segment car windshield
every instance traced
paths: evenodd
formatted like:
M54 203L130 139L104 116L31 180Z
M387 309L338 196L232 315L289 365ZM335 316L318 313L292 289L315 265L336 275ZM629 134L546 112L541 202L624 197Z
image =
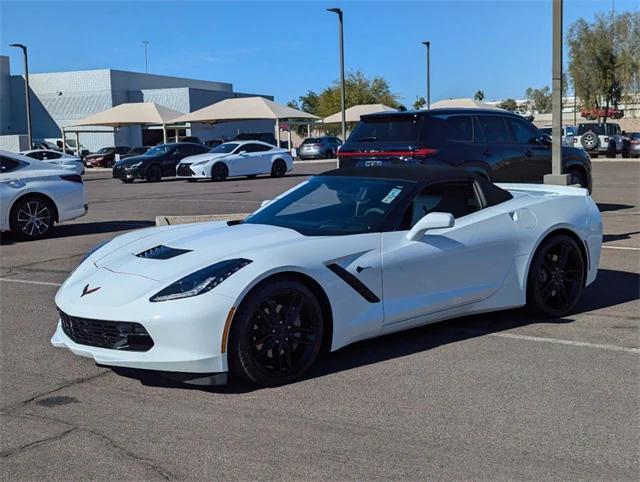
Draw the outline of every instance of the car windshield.
M114 150L114 148L110 148L106 147L104 148L102 148L97 151L97 154L105 154L112 153Z
M146 155L162 155L168 153L170 149L168 145L158 145L148 150L145 154Z
M591 131L598 135L605 135L604 124L590 123L586 124L580 124L578 127L578 135L582 135L589 131Z
M214 153L230 153L236 148L237 148L239 144L235 143L226 143L219 145L210 150L209 152Z
M419 138L421 119L414 116L376 116L376 117L362 121L356 126L349 138L349 142L400 142L415 141Z
M315 176L288 193L270 203L247 218L245 222L249 224L262 224L290 228L306 236L339 235L349 235L380 231L389 214L411 190L415 182L387 179L329 176Z

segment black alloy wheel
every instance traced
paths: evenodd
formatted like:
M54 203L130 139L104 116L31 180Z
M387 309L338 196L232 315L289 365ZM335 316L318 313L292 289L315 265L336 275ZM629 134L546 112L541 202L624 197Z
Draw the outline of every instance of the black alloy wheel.
M162 175L162 171L160 166L156 164L153 164L147 168L146 176L146 180L149 182L156 182L161 181Z
M315 361L321 349L324 326L321 308L314 294L304 285L295 281L283 280L262 285L249 295L236 314L232 325L229 349L229 364L232 372L259 385L266 386L274 386L289 383L301 377Z
M54 211L50 202L42 198L30 196L20 200L13 206L10 216L10 225L12 233L21 239L37 239L47 234L53 226L54 222Z
M285 162L280 159L276 159L278 160L275 160L272 166L271 173L271 177L277 178L282 177L286 174L287 167Z
M228 170L227 166L223 163L219 162L212 167L211 176L211 181L223 181L227 178L228 174Z
M535 311L549 317L556 318L563 317L571 311L579 299L584 285L585 273L585 262L578 246L572 238L566 235L560 234L551 237L545 240L538 249L534 257L529 271L527 295L527 305Z

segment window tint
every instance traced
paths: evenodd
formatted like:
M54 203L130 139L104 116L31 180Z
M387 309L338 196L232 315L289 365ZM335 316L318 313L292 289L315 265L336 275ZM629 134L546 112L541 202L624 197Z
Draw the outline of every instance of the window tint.
M42 152L38 151L34 151L36 152L30 152L26 154L25 155L30 158L38 160L41 160L42 158Z
M592 131L598 135L605 135L604 125L595 123L587 123L585 124L580 124L578 127L578 135L582 135L588 131Z
M407 230L414 226L422 217L432 212L438 212L451 213L456 219L480 210L480 206L472 183L442 183L429 186L422 190L414 199L407 209L401 227L402 230Z
M6 173L10 172L14 170L19 166L20 166L20 162L17 161L4 156L0 156L0 173Z
M440 145L445 142L472 142L474 138L473 121L473 117L469 115L452 115L448 116L431 116L425 119L423 126L423 137L429 146L435 146Z
M240 149L248 153L262 152L267 151L271 149L271 147L260 144L248 144L244 146Z
M620 134L620 129L619 125L615 124L609 124L609 129L608 131L609 135L616 135Z
M420 131L421 119L415 116L396 116L392 117L382 117L359 122L349 138L350 142L409 142L418 140Z
M41 158L50 160L53 159L58 159L62 157L62 153L54 152L44 152L42 153L43 157Z
M490 143L507 143L511 142L509 131L503 117L496 115L481 115L477 117L484 135L485 142Z
M509 118L506 120L511 130L512 137L515 143L522 144L526 144L530 143L532 139L538 138L538 132L536 128L531 124L523 120L515 118Z

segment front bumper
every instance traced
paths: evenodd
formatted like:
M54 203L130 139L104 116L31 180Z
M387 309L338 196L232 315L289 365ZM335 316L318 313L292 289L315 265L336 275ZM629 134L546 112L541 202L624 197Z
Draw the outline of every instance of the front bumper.
M118 179L144 179L144 172L141 171L140 167L131 169L123 166L114 166L112 172L112 177Z
M176 177L184 179L207 179L211 177L210 172L210 166L203 165L183 164L179 164L176 169Z

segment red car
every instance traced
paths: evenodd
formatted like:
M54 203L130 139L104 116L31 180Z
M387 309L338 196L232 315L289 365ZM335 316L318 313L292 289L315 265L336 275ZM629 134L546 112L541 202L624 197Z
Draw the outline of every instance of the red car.
M84 161L86 167L112 167L115 163L115 154L123 155L129 151L131 147L125 146L118 146L114 147L106 147L99 149L96 153L85 156Z
M584 110L581 112L581 116L587 119L592 120L596 120L602 118L619 119L624 116L624 111L620 109L610 108L608 109L598 109Z

